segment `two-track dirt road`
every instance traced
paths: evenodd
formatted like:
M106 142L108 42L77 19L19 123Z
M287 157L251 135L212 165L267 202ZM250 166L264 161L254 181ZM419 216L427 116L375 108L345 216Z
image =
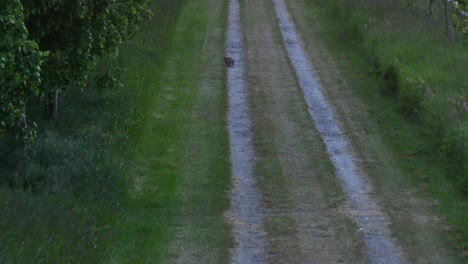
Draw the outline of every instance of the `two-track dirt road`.
M231 149L235 187L232 201L235 236L238 246L232 257L236 263L275 261L283 254L285 262L294 258L299 262L314 261L332 263L353 259L341 256L350 250L336 250L344 247L340 238L335 235L340 224L336 222L337 208L320 209L325 199L315 198L318 189L326 190L322 183L312 185L312 180L318 177L305 167L318 162L332 163L335 169L324 172L327 177L339 177L344 190L345 210L360 230L367 258L373 263L404 263L402 254L388 227L388 219L369 194L372 187L354 161L355 156L334 112L324 95L303 47L298 33L283 0L267 1L246 2L245 9L249 22L245 23L248 49L244 48L241 26L238 0L231 0L227 48L227 53L239 62L237 68L229 70L228 84L230 93L230 113ZM280 173L286 186L284 191L296 194L271 203L268 207L258 205L255 184L260 190L262 183L257 183L250 167L255 155L251 148L250 114L245 114L251 111L246 104L245 71L248 77L247 86L254 90L259 90L257 97L264 102L261 116L254 113L255 123L264 123L272 129L263 129L268 142L280 165L280 170L267 173ZM269 240L273 245L284 236L297 236L288 240L299 242L293 248L286 243L276 246L277 252L271 256L264 253L265 246L255 230L262 227L258 222L263 219L267 222L275 222L282 218L288 218L290 223L285 225L288 230L282 230L277 234L271 234ZM323 146L310 150L314 146L321 145L320 138L324 143L329 160L313 160L313 154L325 155ZM301 137L310 137L315 129L313 144L301 141ZM268 195L272 195L279 190L271 189L263 191ZM283 209L277 207L286 201L291 204ZM301 123L307 126L307 120L316 127L301 127ZM328 230L328 234L318 236L319 231ZM239 93L242 97L243 104L237 104ZM301 208L295 208L297 204L303 204ZM279 27L280 35L274 30ZM273 153L264 152L267 157ZM266 179L271 175L261 175ZM267 211L275 211L273 216ZM313 225L319 226L314 231ZM239 151L241 145L244 149Z
M232 188L227 192L232 204L224 219L230 224L232 233L219 236L232 236L234 243L217 245L202 243L204 231L198 231L195 223L203 223L210 215L199 219L179 217L168 262L189 263L428 263L432 260L450 262L446 248L439 247L440 242L422 241L411 248L395 234L395 226L385 204L390 203L374 191L372 175L361 165L363 161L381 157L370 157L367 152L356 152L355 145L360 140L355 140L351 116L356 115L358 122L365 122L361 108L356 107L356 99L349 91L331 99L339 81L341 89L347 89L333 67L315 67L315 63L321 63L325 50L319 39L304 34L305 19L298 10L304 1L264 0L229 0L225 7L227 19L225 36L216 25L210 25L207 34L202 54L207 57L208 67L199 88L200 98L204 98L219 88L221 80L226 82L227 95L226 132L229 136ZM223 58L213 58L211 54L231 56L236 62L234 67L226 69L226 81L219 74L211 75L218 70L212 62ZM205 0L214 21L218 19L223 6L215 0ZM225 40L225 50L218 50L221 37ZM431 231L417 231L424 234L433 239ZM229 256L216 253L224 251L228 247ZM423 252L432 245L438 250ZM199 224L208 230L210 223ZM400 199L397 206L407 206ZM409 219L408 226L416 226ZM417 230L426 228L420 224ZM429 217L429 213L421 209Z

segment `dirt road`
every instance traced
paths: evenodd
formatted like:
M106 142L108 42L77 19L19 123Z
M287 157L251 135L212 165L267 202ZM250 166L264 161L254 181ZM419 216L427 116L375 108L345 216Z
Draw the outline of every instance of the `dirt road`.
M372 159L373 152L356 151L355 144L367 136L356 136L354 122L368 122L351 93L338 90L346 88L339 74L323 62L327 54L323 44L311 34L304 36L305 20L299 6L304 4L302 0L294 1L298 3L293 9L282 0L229 0L225 7L227 19L225 36L217 24L208 27L202 54L206 56L204 81L199 86L200 111L209 114L206 103L210 94L217 93L225 80L227 93L226 132L229 137L231 172L232 187L226 192L230 199L230 210L226 212L224 219L231 227L231 233L218 236L232 236L234 244L215 244L203 237L219 217L211 219L207 214L203 218L186 215L179 218L172 245L172 255L168 262L189 263L428 263L431 258L442 261L449 260L446 249L439 249L435 252L423 252L431 242L419 242L414 247L408 247L408 242L394 224L396 219L387 208L388 198L376 194L372 175L360 162ZM226 79L219 75L219 64L223 54L235 59L235 66L226 70ZM208 13L218 22L223 5L214 0L206 0L207 8L214 7ZM221 39L225 41L224 50L219 49ZM202 132L197 140L208 140ZM430 232L423 231L424 235L433 239ZM407 216L409 226L415 224ZM397 206L407 206L401 200ZM328 56L325 63L333 63ZM191 185L183 190L190 191ZM198 175L203 178L203 170ZM229 254L224 254L227 246ZM430 214L421 209L430 218Z
M264 130L266 143L256 142L260 149L262 144L268 144L270 149L260 154L268 158L276 154L277 161L280 165L279 171L272 170L268 173L281 174L283 183L263 190L264 196L273 196L278 192L290 192L291 194L269 203L260 208L255 200L238 200L234 191L232 206L236 208L251 203L255 205L249 215L258 220L264 217L268 240L277 251L263 258L278 262L282 256L285 261L332 263L345 261L351 263L367 257L371 263L404 263L401 253L396 243L391 237L387 218L368 193L372 187L354 162L355 155L349 145L347 137L343 133L330 105L321 91L321 85L315 77L314 70L305 53L295 26L283 1L268 1L244 2L246 23L248 88L256 93L251 100L257 132ZM318 177L306 168L319 161L313 159L313 155L320 155L324 158L318 162L333 163L336 172L330 170L317 172L331 178L334 174L341 179L346 195L338 194L347 201L336 208L319 208L326 204L326 198L319 193L327 190L322 182L312 183ZM239 21L238 12L233 12L229 18L230 24L227 47L235 46L241 49L233 51L228 48L228 55L232 55L236 58L242 58L242 38L238 32L242 27ZM362 235L362 241L357 239L351 242L336 236L339 227L344 226L336 220L348 221L347 216L351 216ZM255 182L251 175L238 175L238 167L251 166L247 163L233 158L233 168L237 189L253 189L252 184L248 186L239 186L239 179L247 178L246 183ZM240 248L235 253L236 263L258 262L257 258L244 259L242 250L251 238L240 235L235 235ZM230 70L228 79L231 91L242 81L243 75L234 73L235 70L243 71L243 59L239 59L240 65L234 70ZM348 245L358 245L363 242L367 255L343 256L347 252L353 253L357 250L342 250ZM234 220L235 233L242 234L256 228L256 226L241 224ZM265 246L255 238L256 243L251 246L254 252L262 252ZM231 140L231 149L235 151L242 142ZM312 132L314 144L301 141L301 137L311 137ZM233 212L235 220L246 218L245 214ZM231 0L231 10L238 10L237 1ZM230 112L250 110L231 108ZM261 108L256 103L259 99L264 102ZM263 185L271 175L257 175L265 177ZM251 115L241 115L245 122ZM275 222L284 221L283 228ZM356 233L350 230L352 237L357 237ZM288 241L295 241L297 245L291 245ZM321 143L320 138L325 144L326 152ZM278 207L288 202L285 208ZM279 27L281 36L275 30ZM271 227L278 230L269 232ZM230 119L231 123L240 121ZM326 233L318 236L319 231ZM260 169L257 174L264 174ZM255 113L257 109L263 113ZM337 208L344 209L341 213ZM268 211L275 212L272 216ZM310 148L318 145L322 147Z

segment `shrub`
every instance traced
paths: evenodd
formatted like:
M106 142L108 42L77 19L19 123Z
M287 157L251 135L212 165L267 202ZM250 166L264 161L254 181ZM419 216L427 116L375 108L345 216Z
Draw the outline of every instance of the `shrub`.
M456 181L458 183L461 190L465 195L468 195L468 131L468 122L465 122L464 126L454 128L448 131L447 135L444 139L442 150L444 151L448 164L452 170Z
M378 80L379 80L379 90L382 95L390 96L395 98L398 94L400 90L400 74L399 70L396 66L392 65L387 65L383 70Z
M422 80L418 81L411 79L402 83L399 91L398 98L399 105L398 108L400 112L406 116L410 117L414 117L420 112L424 98L424 94L426 88Z
M23 189L35 193L44 192L67 195L102 198L109 198L109 195L115 195L115 189L122 179L114 163L115 160L110 151L95 145L90 145L90 140L83 140L79 138L69 138L61 136L54 132L48 131L44 136L24 149L18 150L16 154L17 163L7 180L11 187Z
M38 88L41 81L40 77L42 60L45 53L39 51L38 44L30 39L24 21L23 6L19 0L2 0L0 3L0 106L0 130L10 131L16 128L15 135L17 141L24 141L25 134L27 129L27 123L25 110L27 103L32 96L37 96L39 92Z

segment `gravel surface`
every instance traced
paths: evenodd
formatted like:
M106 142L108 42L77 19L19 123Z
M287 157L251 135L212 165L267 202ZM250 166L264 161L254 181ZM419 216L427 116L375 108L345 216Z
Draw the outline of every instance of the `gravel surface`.
M284 44L304 95L311 116L326 145L330 157L336 169L336 173L343 183L343 187L347 194L348 210L360 229L367 247L367 254L371 263L404 263L400 248L394 240L388 225L388 219L370 195L372 187L358 167L354 159L355 155L351 149L346 136L341 129L332 109L322 92L320 83L316 80L313 68L307 57L294 24L286 8L283 0L274 0L276 12Z
M255 156L253 144L253 136L245 75L244 44L243 32L241 24L240 7L238 0L230 0L226 48L226 55L234 59L236 65L228 70L228 91L229 97L228 124L230 141L233 187L231 198L231 209L229 213L229 217L233 225L233 231L237 246L232 253L232 263L264 263L266 257L265 240L262 229L263 218L261 212L261 198L256 186L256 181L253 174Z

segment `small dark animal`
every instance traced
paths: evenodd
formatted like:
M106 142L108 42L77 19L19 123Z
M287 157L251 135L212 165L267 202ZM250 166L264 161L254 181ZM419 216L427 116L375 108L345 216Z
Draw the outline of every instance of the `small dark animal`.
M235 61L230 57L224 57L224 59L223 59L226 66L229 67L233 67L235 65Z

